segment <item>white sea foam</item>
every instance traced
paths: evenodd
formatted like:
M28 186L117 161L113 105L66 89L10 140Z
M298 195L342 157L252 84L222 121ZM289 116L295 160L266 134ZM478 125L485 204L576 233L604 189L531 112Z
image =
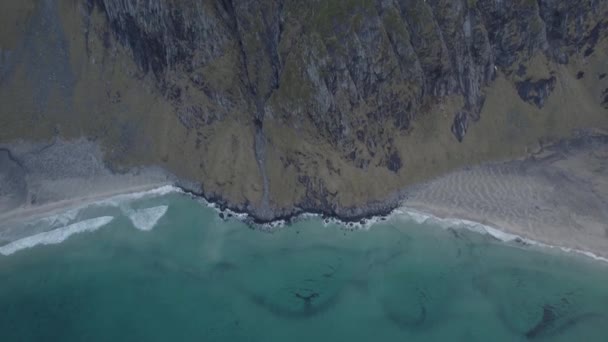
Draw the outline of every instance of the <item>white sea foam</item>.
M219 213L223 213L225 216L234 218L241 221L245 221L249 219L250 217L251 216L246 213L239 213L226 208L222 210L218 204L210 202L203 198L198 198L198 202L215 211L219 214Z
M56 244L62 242L72 234L94 230L108 223L114 218L110 216L106 216L74 223L80 212L88 208L95 207L118 207L130 218L136 228L143 230L151 230L156 224L159 219L165 214L167 207L163 206L140 210L134 210L128 209L129 203L143 198L156 197L172 193L179 193L183 191L175 186L168 185L144 191L122 194L79 205L62 212L52 214L52 215L27 223L28 226L36 226L41 225L51 230L16 240L4 246L0 247L0 254L8 255L22 249L32 247L39 244Z
M35 225L42 223L52 226L59 226L66 225L70 222L76 219L79 212L87 208L94 207L117 207L124 209L128 203L144 198L163 196L172 193L184 193L180 188L170 185L166 185L159 187L144 191L116 195L91 202L74 206L67 210L37 220L31 223Z
M482 223L468 220L452 218L441 218L430 214L406 207L402 207L394 210L387 216L375 216L361 220L360 222L345 222L333 217L324 219L323 226L338 225L350 230L369 230L375 225L384 221L397 218L405 218L413 221L419 224L430 223L445 228L453 228L464 229L491 236L503 242L518 242L543 248L558 249L565 252L579 254L601 261L608 262L608 258L601 257L587 251L558 246L549 245L527 238L517 235L505 232L501 230ZM249 219L249 215L245 213L236 213L226 209L223 213L229 213L239 220L246 221ZM321 215L314 213L302 213L293 220L316 218L321 217ZM283 220L264 225L263 228L272 228L282 227L288 223ZM218 206L205 200L201 200L206 206L215 210L220 213L222 212Z
M403 207L395 210L395 216L408 219L420 224L430 223L445 228L452 228L465 229L479 233L489 235L499 240L506 242L518 240L528 242L528 239L513 234L507 233L493 227L478 222L461 219L451 218L442 218L410 208Z
M439 226L446 229L451 228L464 229L491 236L503 242L520 242L529 245L552 249L558 249L565 252L579 254L599 261L608 262L608 258L601 257L590 252L577 249L551 245L540 242L514 234L508 233L494 227L478 222L468 220L453 218L443 218L435 216L431 214L406 207L402 207L394 210L387 216L376 216L362 220L364 223L356 222L345 222L335 218L329 218L324 220L323 225L339 225L349 229L357 230L360 229L366 230L370 229L375 225L384 221L392 219L405 219L413 221L419 224L423 224L427 223ZM315 214L302 214L307 215L317 216Z
M167 185L145 191L130 193L122 194L114 196L92 203L92 205L105 206L120 206L126 202L131 202L140 199L150 197L154 197L166 195L172 193L182 193L182 190L174 186L170 185Z
M63 242L70 236L77 233L86 232L90 232L96 230L112 221L115 218L111 216L104 216L78 222L67 226L31 236L14 241L4 246L0 247L0 254L5 255L10 255L20 250L33 247L42 244L42 245L57 244Z
M67 225L71 221L75 220L80 210L79 208L75 208L66 211L43 218L36 222L36 224L43 223L47 224L49 227L56 226L63 226Z
M601 261L608 262L608 258L598 256L590 252L571 248L549 245L520 236L504 232L499 229L477 222L467 220L451 218L442 218L406 207L393 210L387 217L378 216L365 219L361 222L345 222L335 218L324 219L324 225L337 224L349 229L369 229L382 221L396 217L407 218L419 224L430 223L446 228L460 228L488 235L505 242L519 241L527 244L546 248L559 249L565 252L583 255ZM143 198L160 196L172 193L184 193L180 188L170 185L166 185L150 190L118 195L76 208L61 214L47 218L48 222L62 223L72 221L81 209L90 206L114 206L123 208L125 203L131 202ZM143 230L151 230L168 209L165 205L131 212L127 214L136 228ZM229 214L238 220L245 221L249 219L249 215L245 213L239 213L225 209L224 213ZM283 220L268 223L268 228L277 228L288 224ZM201 200L204 204L218 212L222 212L216 204ZM0 253L4 254L8 247L14 243L41 235L39 234L15 242L0 248ZM312 213L301 213L301 219L321 216L320 215Z
M152 230L157 223L160 218L164 216L169 206L164 205L160 206L143 209L135 210L131 210L127 212L129 218L135 227L140 230L147 231Z
M551 245L540 242L514 234L508 233L496 228L478 222L461 219L451 218L442 218L426 213L425 213L406 207L395 210L391 216L395 215L409 219L419 224L426 223L430 223L445 228L451 228L464 229L491 236L503 242L511 242L518 241L530 245L537 246L542 248L557 249L567 253L573 253L585 256L599 261L608 262L608 258L601 257L590 252L572 248Z

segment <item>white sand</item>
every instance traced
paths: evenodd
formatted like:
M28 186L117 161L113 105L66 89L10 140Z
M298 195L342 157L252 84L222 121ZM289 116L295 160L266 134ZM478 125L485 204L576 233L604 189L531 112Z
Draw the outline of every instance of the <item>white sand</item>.
M404 206L442 218L462 219L480 223L519 236L549 245L590 252L604 258L608 257L608 147L604 144L566 149L556 147L539 156L531 157L525 160L469 168L451 173L428 183L418 189L404 202Z
M563 146L558 144L526 159L478 166L450 173L415 188L403 203L405 207L434 215L453 223L459 220L477 222L496 230L485 231L500 238L501 232L546 244L593 254L608 259L608 138L597 142ZM150 191L171 183L175 180L158 170L140 170L136 173L114 174L100 165L98 152L94 145L78 142L78 153L85 151L92 162L77 162L70 144L46 149L45 154L51 152L53 164L49 170L37 169L35 165L46 165L50 157L46 155L39 157L27 151L16 155L22 158L25 168L38 171L20 176L20 167L5 158L3 169L5 182L18 192L0 193L0 233L12 223L38 219L96 202L102 202L120 196ZM157 208L149 212L131 213L137 223L157 221L167 208ZM152 229L153 225L139 224L138 229ZM65 166L60 160L64 154L70 155Z
M112 185L111 190L93 193L77 197L53 201L40 205L27 204L5 212L0 214L0 227L19 221L26 220L33 220L49 216L61 212L65 212L73 208L84 207L93 203L97 203L121 195L125 195L133 193L139 193L161 188L170 185L170 183L155 183L127 186L116 186L116 183ZM72 180L74 183L85 182L81 180ZM86 182L89 186L92 182L88 180Z
M134 169L127 173L115 173L108 169L103 162L103 156L99 146L95 143L84 139L78 139L70 142L57 140L44 144L18 143L0 146L0 186L0 233L6 232L15 226L19 226L26 221L32 221L79 208L117 196L151 191L174 183L176 178L159 168L142 168Z

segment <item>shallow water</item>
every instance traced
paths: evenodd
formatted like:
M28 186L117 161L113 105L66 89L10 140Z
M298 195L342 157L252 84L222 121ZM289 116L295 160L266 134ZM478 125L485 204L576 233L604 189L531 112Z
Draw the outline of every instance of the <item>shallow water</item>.
M435 341L537 340L542 341L608 341L608 265L581 257L505 244L486 236L462 230L448 230L396 216L366 231L347 231L312 218L269 233L250 229L237 220L221 220L216 212L183 195L170 194L125 203L87 208L67 219L68 225L98 217L115 217L112 221L96 230L74 234L61 243L22 249L0 259L0 332L2 341L31 340L88 341L128 340L179 341L315 341L326 340L373 341L406 340Z

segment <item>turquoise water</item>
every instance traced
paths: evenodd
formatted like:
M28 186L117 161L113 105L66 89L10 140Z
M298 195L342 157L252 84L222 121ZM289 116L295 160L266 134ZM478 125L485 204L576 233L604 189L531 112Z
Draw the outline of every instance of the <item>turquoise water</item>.
M236 220L222 221L216 212L185 196L171 194L160 197L143 199L119 206L85 208L73 221L111 215L115 220L93 232L75 234L62 243L23 249L7 256L0 255L0 335L2 341L298 341L488 341L608 341L608 265L584 258L508 245L472 232L447 230L398 218L379 223L367 231L348 231L310 219L270 233L253 230ZM127 215L134 209L168 205L166 212L149 231L137 230Z

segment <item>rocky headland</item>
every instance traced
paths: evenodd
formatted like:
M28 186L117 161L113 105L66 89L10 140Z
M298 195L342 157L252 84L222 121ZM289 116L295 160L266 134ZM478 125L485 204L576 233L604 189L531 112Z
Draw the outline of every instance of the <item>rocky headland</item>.
M430 181L468 167L531 156L548 145L579 138L576 132L608 129L608 2L593 0L570 1L564 0L374 0L314 1L268 0L252 1L136 0L25 0L0 3L0 16L7 25L0 33L0 133L1 209L9 210L53 197L41 177L69 188L70 179L99 179L110 175L129 178L131 174L154 168L149 184L170 181L223 206L252 215L260 223L304 212L315 212L350 220L389 212ZM418 195L418 205L429 199ZM72 151L60 155L52 151Z

